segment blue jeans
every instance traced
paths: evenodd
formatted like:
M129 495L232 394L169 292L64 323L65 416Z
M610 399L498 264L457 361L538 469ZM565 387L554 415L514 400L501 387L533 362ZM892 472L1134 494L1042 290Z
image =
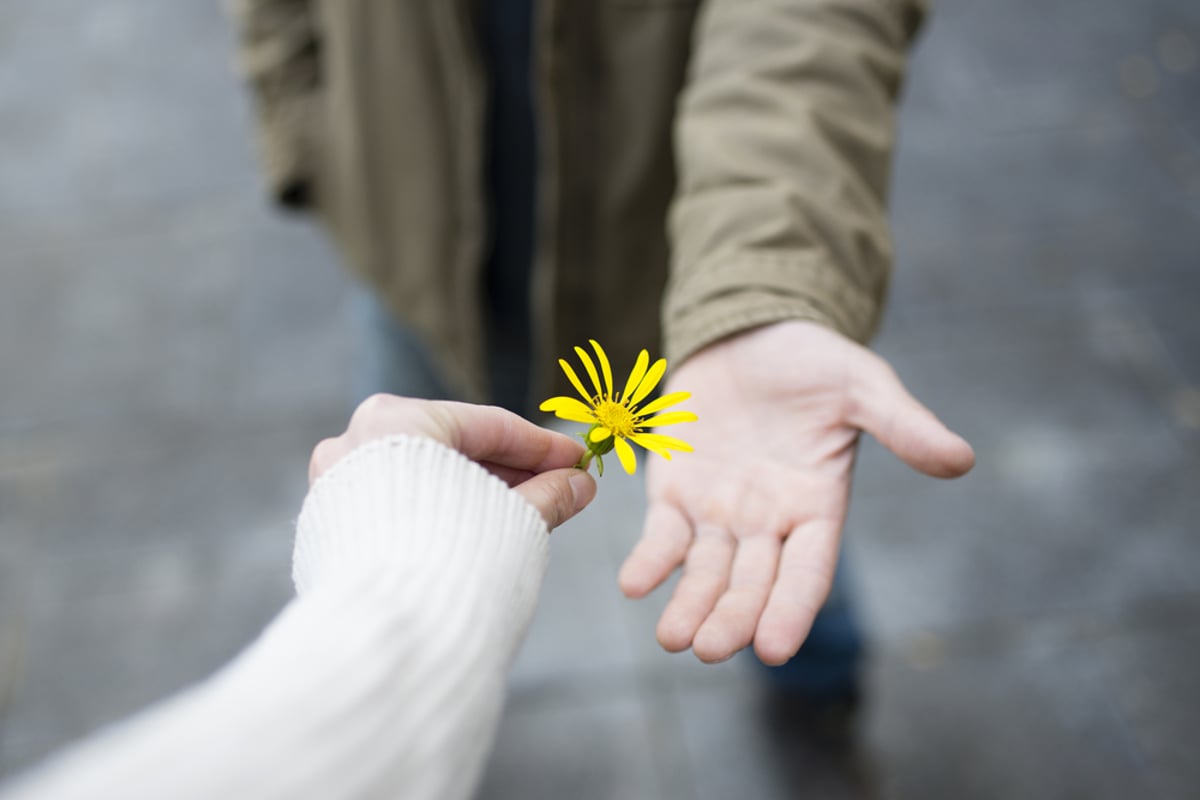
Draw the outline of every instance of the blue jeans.
M355 337L356 354L352 374L352 407L370 395L378 392L430 399L464 400L450 388L432 354L417 334L394 316L370 289L356 284L352 289L350 306ZM523 415L529 414L529 363L531 358L525 340L496 331L488 337L487 376L491 385L488 401Z
M371 290L358 284L351 288L350 312L356 341L352 377L352 407L371 395L380 392L429 399L457 399L449 389L429 350L415 333L396 319Z

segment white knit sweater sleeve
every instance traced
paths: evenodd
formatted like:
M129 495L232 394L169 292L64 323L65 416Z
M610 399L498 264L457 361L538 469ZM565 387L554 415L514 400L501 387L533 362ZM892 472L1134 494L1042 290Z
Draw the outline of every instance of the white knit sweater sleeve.
M477 785L503 704L506 671L530 621L548 559L548 530L537 511L506 485L458 453L428 439L395 437L366 444L339 462L317 481L306 499L298 524L294 560L297 596L246 651L206 681L86 741L36 769L3 793L4 800L35 798L427 798L439 800L468 797Z

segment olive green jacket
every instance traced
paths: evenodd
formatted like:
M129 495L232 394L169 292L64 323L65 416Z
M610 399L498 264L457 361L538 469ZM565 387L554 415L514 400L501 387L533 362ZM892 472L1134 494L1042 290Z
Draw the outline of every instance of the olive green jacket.
M908 47L923 17L923 0L539 0L534 43L534 75L540 147L536 247L532 277L535 395L543 398L554 388L555 358L593 337L602 342L621 370L643 346L678 360L731 333L785 319L817 320L859 341L868 340L878 323L891 265L885 202L894 134L894 110ZM282 203L313 208L330 228L354 273L376 287L394 311L418 330L467 398L486 397L481 272L490 228L482 185L486 88L472 10L477 0L228 0L239 31L240 63L252 87L259 117L260 147L271 188Z

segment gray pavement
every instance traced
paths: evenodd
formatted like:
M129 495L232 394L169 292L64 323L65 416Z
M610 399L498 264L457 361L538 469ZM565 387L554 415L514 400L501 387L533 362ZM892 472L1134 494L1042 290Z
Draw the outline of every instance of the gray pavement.
M966 480L943 484L913 475L872 441L862 446L848 544L873 644L869 696L853 761L775 733L765 724L755 670L741 658L714 668L658 650L652 630L666 593L632 604L615 590L614 571L639 530L641 486L619 473L605 477L598 505L557 535L541 608L513 673L511 698L482 791L483 798L1063 798L1194 797L1200 792L1195 743L1200 714L1200 150L1200 5L1188 0L944 0L912 63L893 193L898 262L889 316L877 344L913 390L976 445L980 465ZM345 320L346 288L329 245L306 224L281 219L265 206L251 153L247 102L231 73L230 34L215 2L0 0L0 776L30 764L59 746L207 674L245 644L289 597L290 525L302 496L308 448L344 425L353 342Z

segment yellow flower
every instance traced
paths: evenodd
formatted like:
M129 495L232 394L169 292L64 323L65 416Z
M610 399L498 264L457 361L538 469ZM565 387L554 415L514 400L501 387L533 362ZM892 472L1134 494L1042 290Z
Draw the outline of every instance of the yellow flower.
M636 458L629 441L670 460L672 450L692 453L692 447L682 440L647 431L652 427L695 421L696 414L686 411L659 412L689 398L689 392L670 393L640 407L640 403L653 391L665 373L667 360L660 359L650 366L647 350L641 351L622 391L614 394L611 366L605 352L595 340L589 340L596 354L600 371L584 348L574 348L596 391L588 392L572 367L562 358L559 363L567 377L584 401L564 396L550 398L541 404L540 410L554 413L558 417L592 426L583 436L588 450L578 466L585 469L596 456L599 474L603 475L603 463L600 457L614 449L626 473L633 474L636 468Z

